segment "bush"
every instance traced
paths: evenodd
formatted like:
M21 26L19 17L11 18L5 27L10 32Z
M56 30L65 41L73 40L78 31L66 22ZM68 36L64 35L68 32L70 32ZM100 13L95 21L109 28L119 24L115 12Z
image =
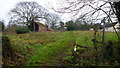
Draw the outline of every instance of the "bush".
M16 33L19 34L28 33L29 31L29 29L24 27L25 28L20 28L16 29Z

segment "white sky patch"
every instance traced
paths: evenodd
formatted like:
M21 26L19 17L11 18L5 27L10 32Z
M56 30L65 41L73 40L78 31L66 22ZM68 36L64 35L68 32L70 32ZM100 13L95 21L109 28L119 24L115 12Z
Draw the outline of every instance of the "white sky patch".
M18 2L27 1L34 1L40 3L38 4L48 9L49 11L49 12L53 13L57 13L58 12L53 12L55 11L50 8L53 7L56 9L58 9L59 6L59 8L63 6L61 5L63 4L57 3L62 0L0 0L0 20L4 20L5 21L5 25L8 25L9 19L9 15L8 14L10 10L14 8L14 7ZM71 19L74 19L70 16L72 15L68 13L63 13L65 14L59 14L62 18L61 19L65 22ZM120 0L94 0L96 1L120 1ZM83 1L94 1L92 0L80 0ZM103 3L101 2L100 3L98 6ZM67 4L64 4L64 6L67 6ZM81 12L79 13L81 13L85 12L83 11Z
M44 6L42 7L48 8L47 5L45 5L47 1L47 0L0 0L0 20L4 20L6 26L7 24L8 26L9 19L9 15L8 14L11 9L13 9L18 2L27 1L34 1L39 3L39 5ZM48 0L50 1L54 3L56 1L54 0ZM51 12L55 12L53 11L49 9L47 9Z

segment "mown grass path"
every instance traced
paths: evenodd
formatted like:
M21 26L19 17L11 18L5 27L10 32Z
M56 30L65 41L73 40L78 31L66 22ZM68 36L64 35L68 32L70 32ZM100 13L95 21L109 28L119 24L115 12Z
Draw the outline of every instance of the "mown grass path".
M57 39L55 41L51 43L52 42L48 43L47 43L43 45L37 47L33 53L32 51L32 55L29 59L27 63L27 65L33 66L35 66L33 65L38 66L36 65L41 66L45 65L50 66L59 65L61 63L59 63L65 55L67 49L71 47L72 47L72 42L74 39L73 33L71 32L62 32L60 33L56 35L55 34L53 38ZM58 62L59 64L57 64Z

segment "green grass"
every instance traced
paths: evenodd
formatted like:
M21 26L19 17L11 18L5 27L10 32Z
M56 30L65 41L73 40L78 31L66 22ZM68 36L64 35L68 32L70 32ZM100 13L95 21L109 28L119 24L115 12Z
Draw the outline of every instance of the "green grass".
M117 37L116 33L112 32L107 32L105 35L105 41L113 40L111 41L115 42L118 41L118 37ZM120 36L120 35L119 34L119 36Z
M32 33L22 34L16 35L18 34L12 35L7 35L8 38L9 36L11 46L14 50L16 52L24 56L23 59L25 59L25 61L23 61L24 65L32 66L43 65L47 65L45 64L50 63L48 64L52 66L57 62L54 62L54 58L59 56L62 53L64 53L69 56L73 53L72 52L73 46L72 45L73 41L80 45L85 46L91 46L89 47L93 46L93 42L91 40L93 39L94 33L93 31L67 31L65 32L50 32L38 33L40 32ZM105 35L105 40L106 42L110 40L112 40L114 42L118 41L117 39L117 35L113 32L107 32ZM101 34L99 31L99 34L97 38L100 42L101 40ZM68 60L72 58L70 57L66 57L68 58L64 58L63 60ZM80 49L79 47L78 49Z
M65 48L70 45L71 40L72 42L71 32L67 32L63 33L63 34L58 36L58 40L56 40L56 42L45 44L47 45L41 46L38 48L37 49L33 54L33 55L28 62L30 65L38 64L43 63L45 63L51 61L52 57L56 56L59 52L63 51L64 49Z
M81 45L85 46L83 45L88 46L93 46L93 44L92 40L94 37L94 32L92 31L74 31L74 36L75 34L77 44ZM118 41L117 36L115 33L116 32L106 32L105 35L105 42L108 42L110 40L114 42L117 42ZM102 37L101 39L102 36L102 33L100 32L98 32L97 35L97 40L101 42L102 41Z
M57 32L41 33L37 33L39 32L35 33L22 34L18 35L7 35L9 38L11 43L11 47L17 52L23 55L24 55L24 57L27 61L26 60L25 64L30 65L39 65L41 63L46 63L52 61L51 59L61 52L64 52L64 49L71 46L71 41L75 40L73 39L73 33L71 32Z
M93 32L87 31L74 31L74 34L76 38L76 43L83 46L89 46L93 45L92 41L91 40L93 37Z

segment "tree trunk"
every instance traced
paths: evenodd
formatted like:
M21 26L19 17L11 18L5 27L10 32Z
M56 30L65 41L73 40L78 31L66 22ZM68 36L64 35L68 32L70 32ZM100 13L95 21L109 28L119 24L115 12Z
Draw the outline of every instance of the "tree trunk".
M118 19L118 20L120 24L120 0L119 2L115 2L113 3L116 13L116 15Z

